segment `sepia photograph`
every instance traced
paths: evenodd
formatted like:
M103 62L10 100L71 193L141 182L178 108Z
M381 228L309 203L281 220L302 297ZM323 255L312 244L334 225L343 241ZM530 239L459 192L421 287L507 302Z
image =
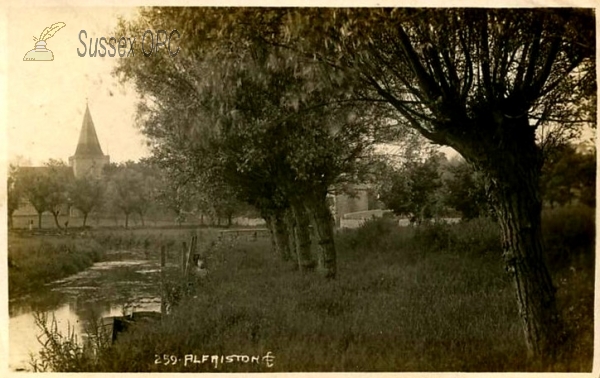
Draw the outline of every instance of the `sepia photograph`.
M4 321L0 330L2 370L14 377L28 373L502 373L593 373L594 362L597 73L595 7L570 4L551 7L502 7L498 4L426 6L404 4L293 6L107 5L66 3L55 6L5 6L2 24L5 133L0 211L7 215L2 225Z

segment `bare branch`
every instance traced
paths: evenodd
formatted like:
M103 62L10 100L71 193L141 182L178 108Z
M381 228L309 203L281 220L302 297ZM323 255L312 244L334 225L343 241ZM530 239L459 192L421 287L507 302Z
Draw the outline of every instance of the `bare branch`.
M480 59L483 78L483 83L487 97L490 99L492 99L494 95L494 89L491 81L490 68L490 55L489 51L488 30L488 26L487 13L486 18L481 22L480 49L481 47Z
M409 61L409 63L413 71L416 75L421 87L430 101L435 100L441 93L439 86L435 82L426 72L425 69L421 63L418 55L414 49L410 40L410 39L404 30L402 26L398 26L398 32L401 43L401 47Z

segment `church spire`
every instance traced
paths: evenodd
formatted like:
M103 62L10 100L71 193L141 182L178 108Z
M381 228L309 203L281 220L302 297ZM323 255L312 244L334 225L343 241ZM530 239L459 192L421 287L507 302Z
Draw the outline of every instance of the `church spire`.
M81 156L97 156L99 157L104 156L98 139L86 99L86 109L80 134L78 143L75 154L76 157Z

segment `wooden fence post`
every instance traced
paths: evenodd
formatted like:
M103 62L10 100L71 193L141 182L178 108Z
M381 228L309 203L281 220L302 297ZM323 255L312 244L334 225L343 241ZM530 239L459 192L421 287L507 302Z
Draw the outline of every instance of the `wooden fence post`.
M193 261L193 257L196 252L197 244L197 237L198 236L194 235L191 240L189 252L187 258L186 269L184 275L186 279L187 280L192 264Z
M186 255L187 249L187 244L184 240L182 243L181 258L181 271L182 275L185 275L187 258L187 253Z
M165 277L166 275L165 269L166 261L166 249L165 245L161 245L161 301L161 316L164 318L166 315L166 300L167 298Z
M188 281L186 272L187 270L187 261L188 257L187 244L184 240L182 243L181 258L181 292L184 296L187 291L187 285Z

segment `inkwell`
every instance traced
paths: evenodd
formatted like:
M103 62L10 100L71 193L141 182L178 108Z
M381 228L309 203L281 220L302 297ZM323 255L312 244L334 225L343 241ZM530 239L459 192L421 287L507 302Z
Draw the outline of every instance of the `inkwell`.
M46 40L52 37L55 33L66 25L66 24L62 22L58 22L44 29L39 38L34 37L34 41L36 41L35 48L27 52L23 59L25 61L52 61L54 58L52 51L46 48Z

